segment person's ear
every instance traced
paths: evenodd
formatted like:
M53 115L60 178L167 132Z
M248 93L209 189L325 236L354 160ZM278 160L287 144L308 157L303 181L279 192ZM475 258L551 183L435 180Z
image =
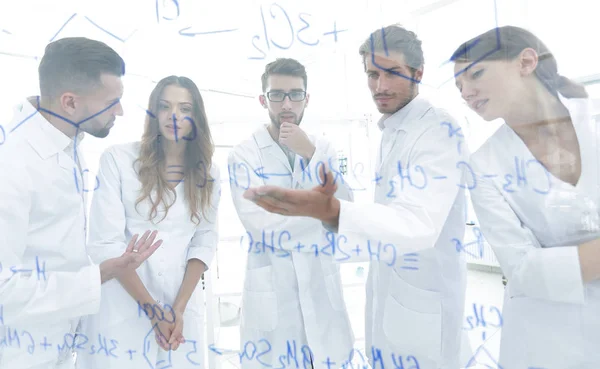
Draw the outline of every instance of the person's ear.
M63 94L62 94L59 99L59 103L62 110L66 113L71 116L75 115L75 112L79 104L78 96L72 93L68 92Z
M305 108L308 107L309 102L310 98L310 94L308 93L306 93L305 102Z
M538 63L538 54L534 49L530 48L525 48L519 55L518 59L519 65L519 69L522 76L526 76L534 73Z
M263 107L263 108L267 109L268 108L265 95L259 95L259 100L260 102Z
M422 82L421 81L423 77L424 68L423 66L415 70L414 77L413 79L418 82Z

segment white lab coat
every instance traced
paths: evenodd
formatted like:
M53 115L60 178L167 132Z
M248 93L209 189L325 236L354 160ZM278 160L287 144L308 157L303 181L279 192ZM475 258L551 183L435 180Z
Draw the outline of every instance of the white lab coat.
M150 204L148 199L139 204L137 212L135 206L141 186L134 169L134 162L139 156L140 142L111 146L101 156L98 174L100 185L94 194L90 214L89 254L94 261L99 262L122 254L132 236L137 233L141 236L147 230L158 230L158 237L164 241L161 247L144 263L137 269L137 273L152 297L162 306L166 304L173 305L182 282L188 260L195 258L210 266L218 242L217 213L220 198L219 171L214 164L209 172L214 179L213 193L206 219L202 219L199 225L192 223L185 198L183 181L176 186L177 198L164 220L158 222L164 215L164 208L160 206L155 225L147 220ZM200 281L188 304L184 316L184 335L186 342L176 351L165 352L156 344L150 321L136 302L115 278L103 285L100 310L98 314L84 318L82 322L82 333L92 341L100 334L108 340L110 350L111 340L116 340L114 354L118 357L105 353L90 355L85 352L78 353L77 366L82 369L159 368L172 364L174 368L194 368L203 366L205 353L204 328L204 297Z
M6 141L0 148L0 197L0 369L22 368L27 369L69 368L74 364L68 347L59 353L58 347L64 345L65 337L75 332L81 315L97 313L100 302L100 275L98 266L91 263L85 251L85 206L83 194L84 186L77 165L69 154L73 141L49 123L30 102L25 101L16 108L12 122L4 126ZM79 153L80 167L85 168L83 158ZM8 133L28 117L14 132Z
M420 369L460 368L461 342L468 341L461 328L466 287L466 266L464 253L457 252L453 238L462 242L465 230L464 206L466 200L464 190L464 161L468 157L464 145L459 145L458 136L450 137L448 123L456 130L459 126L455 119L419 95L403 108L391 116L384 116L378 124L383 133L376 173L375 203L366 205L342 201L338 232L340 253L336 260L371 261L367 283L366 330L366 352L374 368L383 363L385 368L403 364L412 368L416 360ZM403 256L406 252L416 254ZM400 175L399 164L404 178Z
M296 365L309 367L311 352L315 368L326 368L328 357L332 367L340 367L352 352L354 338L344 301L339 266L332 261L332 257L316 252L327 245L326 231L318 220L306 217L288 217L267 212L242 196L246 188L264 185L274 185L287 188L312 188L318 185L318 171L324 163L334 168L339 168L336 151L326 140L309 137L317 149L308 164L297 154L293 171L285 154L272 138L265 127L261 127L247 140L234 147L230 153L228 160L232 198L239 217L247 232L242 246L249 251L242 300L241 340L242 358L241 365L245 369ZM353 197L347 186L339 181L336 196L352 201ZM256 347L256 355L251 354Z
M580 146L582 165L581 177L576 187L561 181L546 170L533 156L521 139L506 125L501 126L472 157L472 167L477 180L476 187L471 190L474 208L484 236L492 247L508 282L505 293L500 357L499 362L504 368L525 369L532 367L550 369L587 369L600 368L600 281L583 284L577 246L583 242L600 237L600 227L598 205L600 198L599 136L596 123L591 119L590 101L586 99L569 99L559 96L570 112Z

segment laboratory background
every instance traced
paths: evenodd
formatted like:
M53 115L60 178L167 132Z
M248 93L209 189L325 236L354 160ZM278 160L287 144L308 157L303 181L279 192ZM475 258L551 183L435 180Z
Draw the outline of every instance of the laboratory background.
M227 158L231 149L249 136L261 125L268 123L268 117L257 99L261 92L260 77L266 64L280 57L294 58L307 66L309 103L301 127L311 133L326 138L335 145L341 169L354 191L354 201L368 203L373 198L375 151L381 137L377 122L380 116L370 96L358 47L374 29L391 24L399 24L415 32L422 41L425 60L424 76L419 93L452 113L461 125L449 130L448 139L456 141L465 150L475 151L500 125L501 121L486 122L467 108L455 86L453 66L447 59L460 43L494 27L512 25L527 28L545 42L557 59L560 74L582 83L595 101L595 120L600 121L600 50L597 46L597 16L600 6L589 0L551 1L531 0L282 0L277 2L250 0L168 0L40 1L21 0L0 2L0 118L10 119L14 106L25 97L39 94L37 67L48 42L65 37L82 36L105 42L125 59L124 95L121 101L124 111L107 138L99 139L88 135L81 143L91 179L95 177L101 153L109 146L139 140L143 131L149 94L160 79L170 75L187 76L200 88L216 148L214 160L221 173L221 200L219 210L219 241L214 261L201 282L205 297L206 367L212 369L231 369L240 367L240 307L247 250L244 230L231 199ZM492 250L481 235L471 203L464 211L467 224L464 242L456 247L466 254L469 272L463 329L468 332L469 343L462 362L470 362L473 368L496 368L502 326L502 305L504 289L501 270ZM356 350L364 351L364 289L369 263L349 263L341 265L344 297L354 332ZM356 366L369 366L355 355Z

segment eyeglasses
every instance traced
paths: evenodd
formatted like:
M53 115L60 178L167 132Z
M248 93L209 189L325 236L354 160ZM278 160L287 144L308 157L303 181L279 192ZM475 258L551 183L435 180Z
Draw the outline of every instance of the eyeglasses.
M280 102L284 101L286 96L289 97L290 101L295 102L303 101L306 97L306 91L294 91L287 93L280 91L270 91L265 94L269 100L273 102Z

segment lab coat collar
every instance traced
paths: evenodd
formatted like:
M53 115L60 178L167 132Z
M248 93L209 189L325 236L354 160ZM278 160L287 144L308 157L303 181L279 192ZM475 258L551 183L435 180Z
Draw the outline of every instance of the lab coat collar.
M31 115L30 120L22 124L27 128L27 140L31 143L33 148L42 159L46 159L74 145L75 139L70 138L55 127L41 114L37 108L39 105L39 97L35 96L27 99L17 107L16 113L19 117L19 122ZM82 131L77 136L77 146L79 146L85 135Z
M411 123L416 122L425 112L430 106L429 102L418 94L417 96L406 105L395 113L382 116L378 122L378 126L382 132L386 128L391 129L395 131L401 129L407 131Z
M271 136L268 130L267 129L267 125L264 125L259 129L255 132L254 136L259 148L262 149L273 145L276 144L276 143Z
M273 157L280 161L291 173L292 169L288 160L287 156L283 150L280 146L271 136L267 128L267 124L259 129L254 133L254 138L260 150L265 150L264 154L268 156ZM296 155L296 162L298 159L298 155Z

